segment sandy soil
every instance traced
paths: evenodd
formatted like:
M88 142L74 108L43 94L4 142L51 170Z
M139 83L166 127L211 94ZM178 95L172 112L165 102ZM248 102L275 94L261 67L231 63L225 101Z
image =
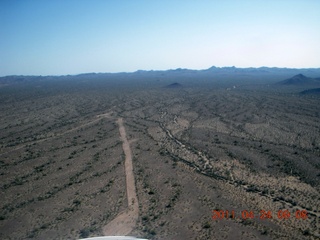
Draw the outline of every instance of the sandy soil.
M138 219L139 213L138 201L135 187L135 183L133 171L132 158L132 153L130 147L129 141L127 140L125 128L123 124L123 119L119 118L117 122L119 126L119 130L121 139L123 143L123 150L125 154L125 166L126 182L128 205L128 209L120 214L103 228L103 232L105 236L112 235L128 235L132 231L135 226Z

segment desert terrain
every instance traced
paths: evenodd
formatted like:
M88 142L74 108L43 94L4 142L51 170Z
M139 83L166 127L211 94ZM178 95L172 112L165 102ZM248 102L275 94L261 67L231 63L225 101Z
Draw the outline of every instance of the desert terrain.
M0 221L0 239L75 239L107 235L126 235L152 239L320 239L320 95L299 94L305 90L317 88L317 82L312 85L284 85L278 84L299 72L278 72L272 75L261 73L237 73L233 68L231 73L196 73L180 70L158 73L145 73L137 72L131 75L82 75L75 77L22 78L18 82L13 78L2 79L0 87L0 178L1 182ZM308 72L312 78L320 77L320 70Z

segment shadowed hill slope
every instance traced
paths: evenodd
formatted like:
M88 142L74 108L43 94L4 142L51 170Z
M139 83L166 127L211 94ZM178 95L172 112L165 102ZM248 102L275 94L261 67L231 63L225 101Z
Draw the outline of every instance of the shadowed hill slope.
M182 88L183 86L181 84L177 83L172 83L172 84L165 86L165 88L174 89Z
M286 85L294 85L301 86L310 85L319 84L320 86L320 79L318 78L314 78L306 77L306 76L302 74L300 74L293 76L293 77L280 82L277 84Z
M317 88L313 89L308 89L300 92L301 95L320 95L320 88Z

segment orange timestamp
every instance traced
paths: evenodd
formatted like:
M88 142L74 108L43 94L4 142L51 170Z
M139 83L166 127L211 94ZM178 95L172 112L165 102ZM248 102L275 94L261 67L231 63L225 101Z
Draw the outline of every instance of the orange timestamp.
M279 210L275 213L269 210L268 211L264 210L260 210L259 214L255 214L254 211L242 210L238 217L234 210L212 210L212 218L213 220L226 219L230 218L232 219L239 218L244 220L249 219L261 219L261 220L277 218L275 219L288 219L294 217L292 218L300 219L304 220L308 218L308 212L305 210L297 210L291 214L290 211L286 209L281 209L283 210Z

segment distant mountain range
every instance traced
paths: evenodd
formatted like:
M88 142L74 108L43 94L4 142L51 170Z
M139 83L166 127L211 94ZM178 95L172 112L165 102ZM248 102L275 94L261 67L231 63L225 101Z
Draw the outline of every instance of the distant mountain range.
M286 85L301 85L319 82L320 68L307 68L303 69L285 68L271 68L267 67L253 68L220 67L214 66L204 70L196 70L177 68L179 69L161 70L149 70L151 71L140 70L133 72L105 73L86 73L75 75L51 76L18 76L14 75L10 76L0 77L0 85L2 86L21 83L49 81L50 80L56 81L60 80L64 81L68 80L75 81L84 81L99 80L103 81L108 80L115 80L119 82L124 80L133 81L162 81L178 82L183 84L187 81L191 82L200 81L211 81L228 82L233 81L247 83L250 81L252 83L275 83L281 81L279 84Z

